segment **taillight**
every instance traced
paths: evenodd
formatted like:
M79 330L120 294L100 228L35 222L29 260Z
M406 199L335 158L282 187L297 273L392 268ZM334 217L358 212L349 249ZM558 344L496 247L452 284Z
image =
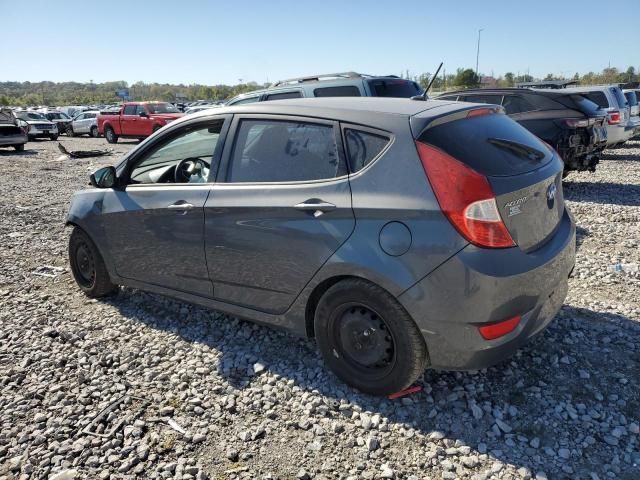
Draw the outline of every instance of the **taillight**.
M513 240L500 216L493 192L486 177L436 147L416 141L417 150L422 164L435 195L442 210L452 224L462 236L475 245L482 247L497 248L505 248L515 246Z
M590 123L588 119L573 119L569 118L564 120L566 125L570 128L587 127L591 124Z
M611 125L619 124L621 121L621 115L619 111L613 111L608 113L608 124Z
M492 340L506 335L514 330L518 325L521 319L521 316L516 316L509 319L496 323L482 326L478 327L480 335L486 340Z
M493 114L504 114L504 109L500 106L496 106L494 107L488 107L476 108L469 111L466 116L468 118L478 117Z

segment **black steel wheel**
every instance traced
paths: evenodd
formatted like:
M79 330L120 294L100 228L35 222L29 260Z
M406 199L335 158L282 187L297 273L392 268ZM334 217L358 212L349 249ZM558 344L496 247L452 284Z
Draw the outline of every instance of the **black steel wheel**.
M366 393L377 395L388 395L407 388L421 376L428 362L427 348L420 332L413 320L395 298L384 289L361 279L348 279L339 282L328 289L319 301L314 318L314 330L319 349L325 361L338 377L348 384Z
M107 296L113 293L117 290L117 286L111 282L110 278L102 257L96 246L86 233L78 227L74 227L69 242L69 260L72 273L76 282L82 291L89 297L96 298Z

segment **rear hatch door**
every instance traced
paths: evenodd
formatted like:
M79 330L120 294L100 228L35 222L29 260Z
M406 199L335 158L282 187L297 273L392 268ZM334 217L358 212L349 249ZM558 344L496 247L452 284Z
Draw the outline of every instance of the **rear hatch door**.
M487 178L494 192L497 205L503 221L516 244L524 251L532 251L546 242L553 234L562 219L565 207L562 190L562 175L564 164L558 155L534 135L504 114L490 114L440 123L423 131L418 140L436 147L470 167Z

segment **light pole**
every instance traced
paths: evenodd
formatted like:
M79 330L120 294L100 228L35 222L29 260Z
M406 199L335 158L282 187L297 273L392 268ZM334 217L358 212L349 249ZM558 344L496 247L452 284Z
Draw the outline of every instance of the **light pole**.
M485 29L481 28L478 31L477 51L476 64L475 75L476 73L476 78L478 78L478 74L479 56L479 52L480 44L481 32Z

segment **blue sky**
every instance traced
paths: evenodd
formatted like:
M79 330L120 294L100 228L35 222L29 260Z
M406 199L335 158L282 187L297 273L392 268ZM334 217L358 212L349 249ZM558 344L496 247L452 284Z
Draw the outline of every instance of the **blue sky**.
M481 27L480 72L498 75L510 71L542 76L548 73L572 75L576 72L599 71L609 65L624 69L631 65L640 68L640 0L621 0L614 2L543 0L417 2L341 0L197 1L47 0L0 0L0 22L2 29L0 81L103 81L116 80L177 83L230 84L239 80L264 82L303 75L351 70L375 74L389 74L434 72L441 59L450 73L457 67L475 68L477 32Z

